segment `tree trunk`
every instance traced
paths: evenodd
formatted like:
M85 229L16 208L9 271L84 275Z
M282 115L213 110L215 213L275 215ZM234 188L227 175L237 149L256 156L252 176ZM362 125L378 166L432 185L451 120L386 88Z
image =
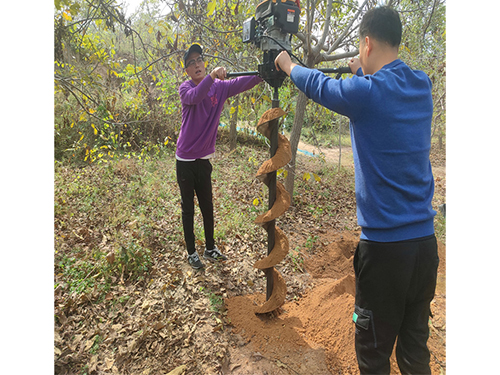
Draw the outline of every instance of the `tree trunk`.
M230 149L231 151L235 149L237 144L237 124L238 114L239 100L239 96L236 96L233 102L233 107L235 108L235 112L231 115L230 116L230 134L229 132Z
M290 162L286 168L288 172L287 176L285 180L285 188L290 195L291 200L291 204L293 204L293 198L294 184L296 157L298 145L300 138L305 112L306 107L308 100L306 96L303 92L299 92L296 106L294 122L291 133L290 138L292 157Z

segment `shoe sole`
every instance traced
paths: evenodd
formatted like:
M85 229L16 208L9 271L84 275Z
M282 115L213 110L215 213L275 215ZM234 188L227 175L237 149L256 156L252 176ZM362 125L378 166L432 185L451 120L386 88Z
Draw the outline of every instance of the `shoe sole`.
M194 266L191 264L190 265L191 267L196 270L201 269L205 267L206 266L202 265L198 267Z
M188 264L194 269L200 269L205 267L205 266L200 260L200 264L202 265L198 266L197 266L188 261Z
M220 259L209 257L208 257L204 255L203 258L212 262L223 261L228 259L218 258Z

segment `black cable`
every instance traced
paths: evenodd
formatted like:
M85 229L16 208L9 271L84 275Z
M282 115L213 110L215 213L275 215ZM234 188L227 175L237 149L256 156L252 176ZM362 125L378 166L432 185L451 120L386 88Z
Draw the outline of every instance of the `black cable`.
M282 49L287 51L288 53L289 51L290 56L294 57L302 66L308 68L297 56L290 51L286 50L288 49L282 45L279 41L272 37L268 35L263 35L263 37L266 37L270 39L280 46Z
M324 68L316 69L324 73L338 73L336 79L340 78L341 74L348 73L352 73L350 67L342 67L338 68ZM303 67L310 68L302 62L297 56L290 51L287 50L279 41L268 35L263 35L263 37L266 37L270 39L280 46L280 47L288 52L290 56L294 57Z

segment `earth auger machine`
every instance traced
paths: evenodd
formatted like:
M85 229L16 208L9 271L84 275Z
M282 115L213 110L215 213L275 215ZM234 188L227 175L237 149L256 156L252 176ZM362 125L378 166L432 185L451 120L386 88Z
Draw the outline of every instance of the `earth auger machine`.
M289 242L283 231L276 226L276 219L285 213L290 205L290 196L282 184L276 180L277 170L288 164L292 157L290 142L285 136L279 133L278 127L279 119L287 113L279 107L279 89L287 76L283 71L277 69L274 62L279 53L284 50L299 61L292 53L291 42L292 35L298 32L300 12L300 1L284 0L267 0L262 2L257 6L255 16L244 21L242 37L244 43L253 43L263 51L263 63L258 65L258 71L237 72L227 73L228 78L247 75L258 75L274 89L271 108L262 115L257 126L257 131L270 140L270 158L261 165L255 176L268 187L269 191L268 211L260 215L255 219L255 223L262 226L268 236L268 243L267 256L255 263L254 267L263 271L266 276L266 302L255 309L255 313L260 314L271 312L282 306L286 296L286 285L284 279L274 266L281 262L289 252ZM318 69L325 73L337 73L337 79L344 73L352 73L349 67L344 67L336 69Z

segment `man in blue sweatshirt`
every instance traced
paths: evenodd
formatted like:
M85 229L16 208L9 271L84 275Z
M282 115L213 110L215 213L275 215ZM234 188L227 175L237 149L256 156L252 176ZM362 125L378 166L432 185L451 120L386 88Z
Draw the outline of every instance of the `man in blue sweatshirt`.
M182 219L184 235L188 254L188 262L196 270L204 267L196 250L194 231L194 194L196 193L203 218L205 241L204 259L212 261L227 260L226 256L220 252L215 244L214 235L214 224L212 188L211 178L212 166L210 160L215 154L215 146L220 117L225 102L228 98L250 89L262 81L261 77L253 76L226 80L226 69L222 67L216 67L207 75L201 45L193 44L184 55L184 64L186 73L191 79L181 84L178 90L182 106L182 123L180 133L177 141L176 158L176 172L181 194Z
M398 58L402 28L398 12L385 6L367 11L360 25L359 59L352 59L349 64L355 76L344 80L335 80L316 70L304 68L293 63L286 52L282 52L275 61L278 68L286 72L299 89L316 102L349 118L355 170L355 184L358 223L363 230L354 257L354 267L356 279L355 309L353 319L356 328L355 347L361 374L389 374L391 353L397 338L396 352L398 365L402 373L430 374L429 362L430 356L427 346L430 305L435 293L438 262L437 247L433 223L435 212L431 205L434 189L434 182L429 157L431 142L431 125L433 109L430 80L424 72L412 70Z

